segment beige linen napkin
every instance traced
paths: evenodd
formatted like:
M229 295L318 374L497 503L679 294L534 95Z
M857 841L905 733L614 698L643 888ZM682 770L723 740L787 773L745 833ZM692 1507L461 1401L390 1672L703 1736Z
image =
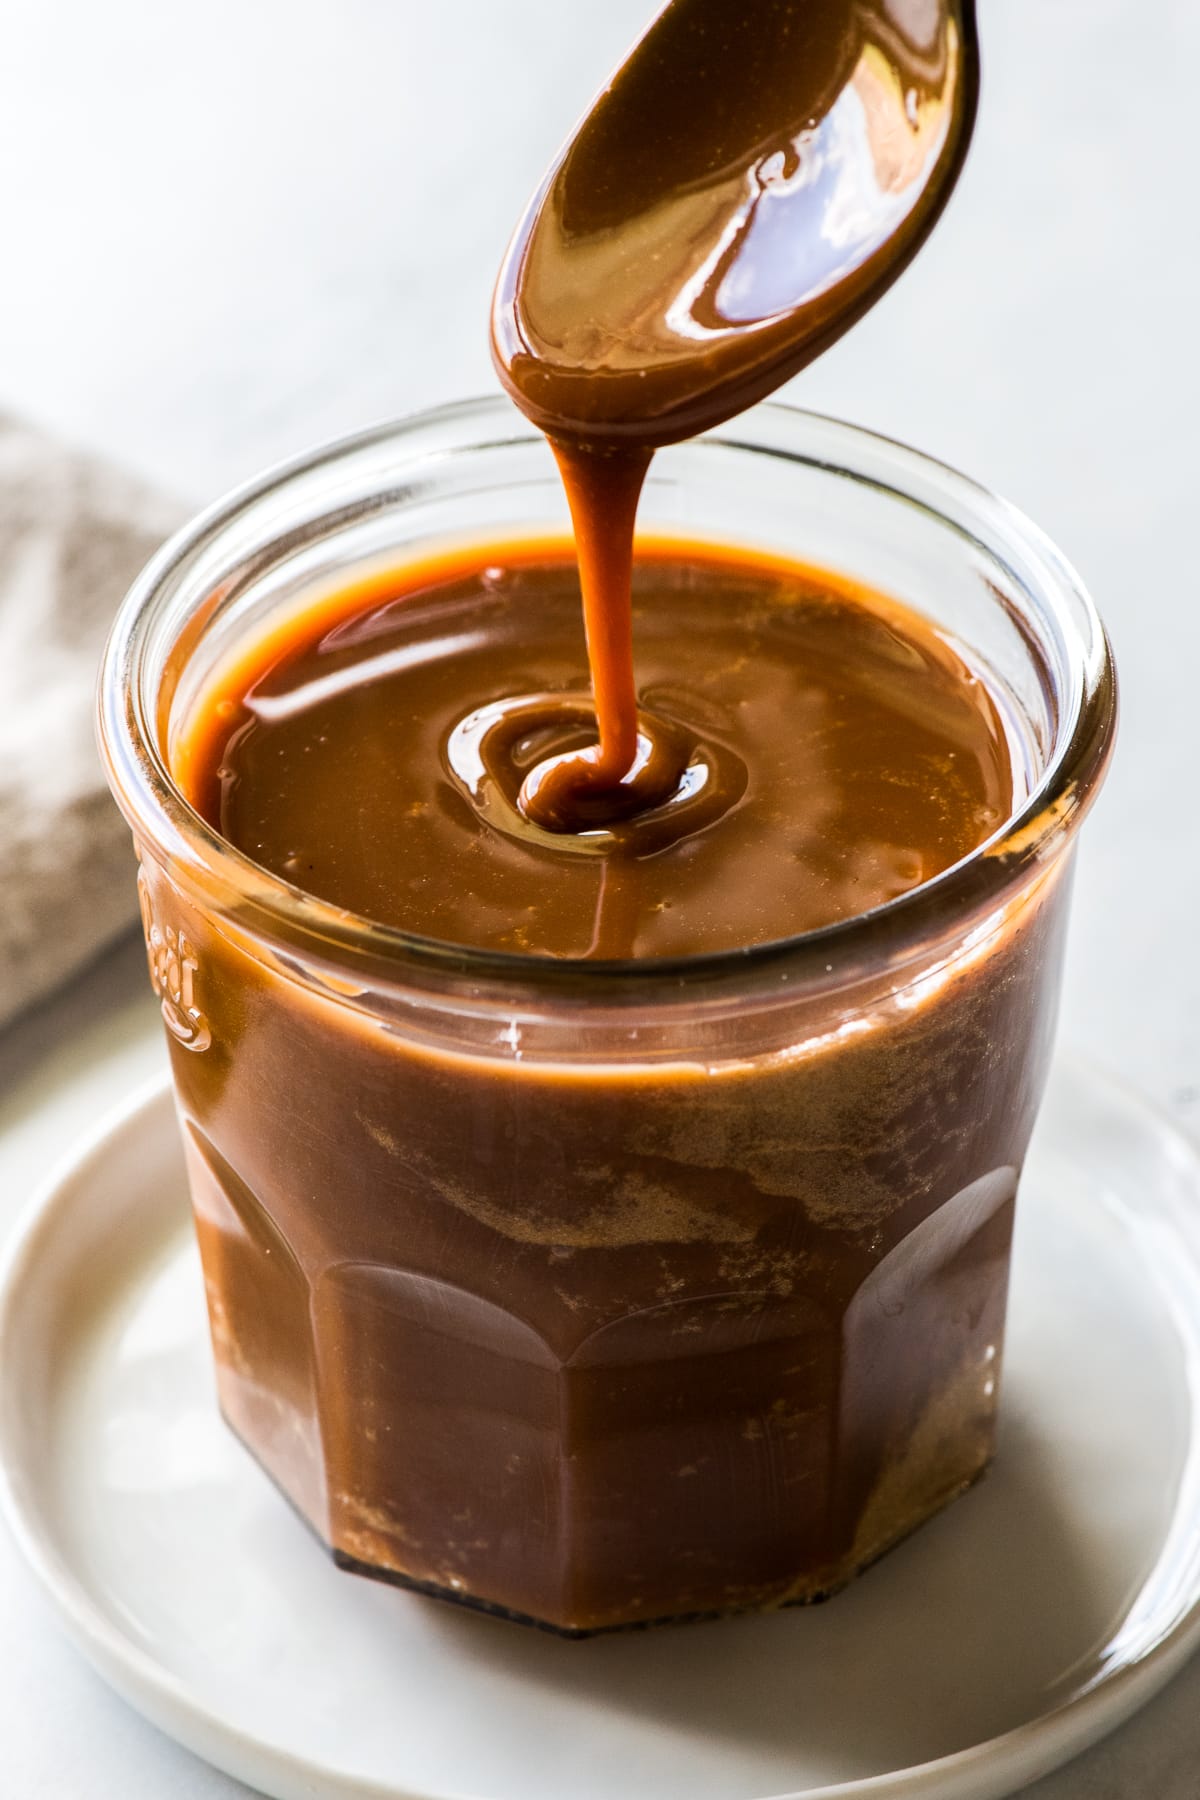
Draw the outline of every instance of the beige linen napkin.
M136 915L135 870L129 835L108 793L94 744L93 715L97 665L109 624L129 581L180 517L179 508L93 459L72 452L25 426L0 418L0 1024L57 986L128 926Z

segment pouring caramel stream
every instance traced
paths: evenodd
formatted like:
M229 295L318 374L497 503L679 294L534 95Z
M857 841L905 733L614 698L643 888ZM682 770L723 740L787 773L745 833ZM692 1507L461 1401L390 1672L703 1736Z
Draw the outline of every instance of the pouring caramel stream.
M493 302L492 343L498 374L514 401L550 438L562 472L576 533L598 741L534 770L521 787L522 812L547 830L565 832L662 806L687 765L665 753L657 720L639 725L628 597L638 496L654 449L718 424L773 390L844 333L899 275L933 227L958 176L973 126L978 81L972 0L716 0L671 0L605 88L535 195L503 261Z

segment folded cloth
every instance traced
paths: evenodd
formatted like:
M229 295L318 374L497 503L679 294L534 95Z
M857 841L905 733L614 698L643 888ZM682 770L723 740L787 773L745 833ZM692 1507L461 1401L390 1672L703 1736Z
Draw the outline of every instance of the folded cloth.
M105 636L121 596L147 557L179 521L179 508L130 479L31 430L0 417L0 1025L62 982L131 923L136 914L135 873L128 832L108 792L94 743L93 722L96 672Z

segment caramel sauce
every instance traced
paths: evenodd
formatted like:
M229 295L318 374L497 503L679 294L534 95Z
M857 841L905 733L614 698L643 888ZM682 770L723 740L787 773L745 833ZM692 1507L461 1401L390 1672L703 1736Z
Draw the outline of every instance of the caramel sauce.
M877 907L956 863L1002 823L1013 803L1013 767L994 699L959 651L906 609L818 570L694 544L653 541L640 546L631 596L641 684L633 724L644 758L630 787L666 791L669 797L616 818L581 814L568 832L530 820L524 800L531 781L590 749L596 718L586 684L577 577L568 545L491 547L485 565L463 553L385 573L331 597L215 682L176 752L176 774L196 806L227 839L267 869L324 899L380 922L456 944L565 957L659 957L706 953L785 938Z

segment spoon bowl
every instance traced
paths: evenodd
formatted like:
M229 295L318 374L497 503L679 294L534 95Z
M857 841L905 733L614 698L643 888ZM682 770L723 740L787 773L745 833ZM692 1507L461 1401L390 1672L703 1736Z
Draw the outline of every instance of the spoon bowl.
M979 54L971 0L710 0L670 0L598 98L528 207L502 264L493 305L492 348L504 386L529 418L561 443L659 446L713 426L766 395L847 331L906 267L938 219L962 166L975 120Z

